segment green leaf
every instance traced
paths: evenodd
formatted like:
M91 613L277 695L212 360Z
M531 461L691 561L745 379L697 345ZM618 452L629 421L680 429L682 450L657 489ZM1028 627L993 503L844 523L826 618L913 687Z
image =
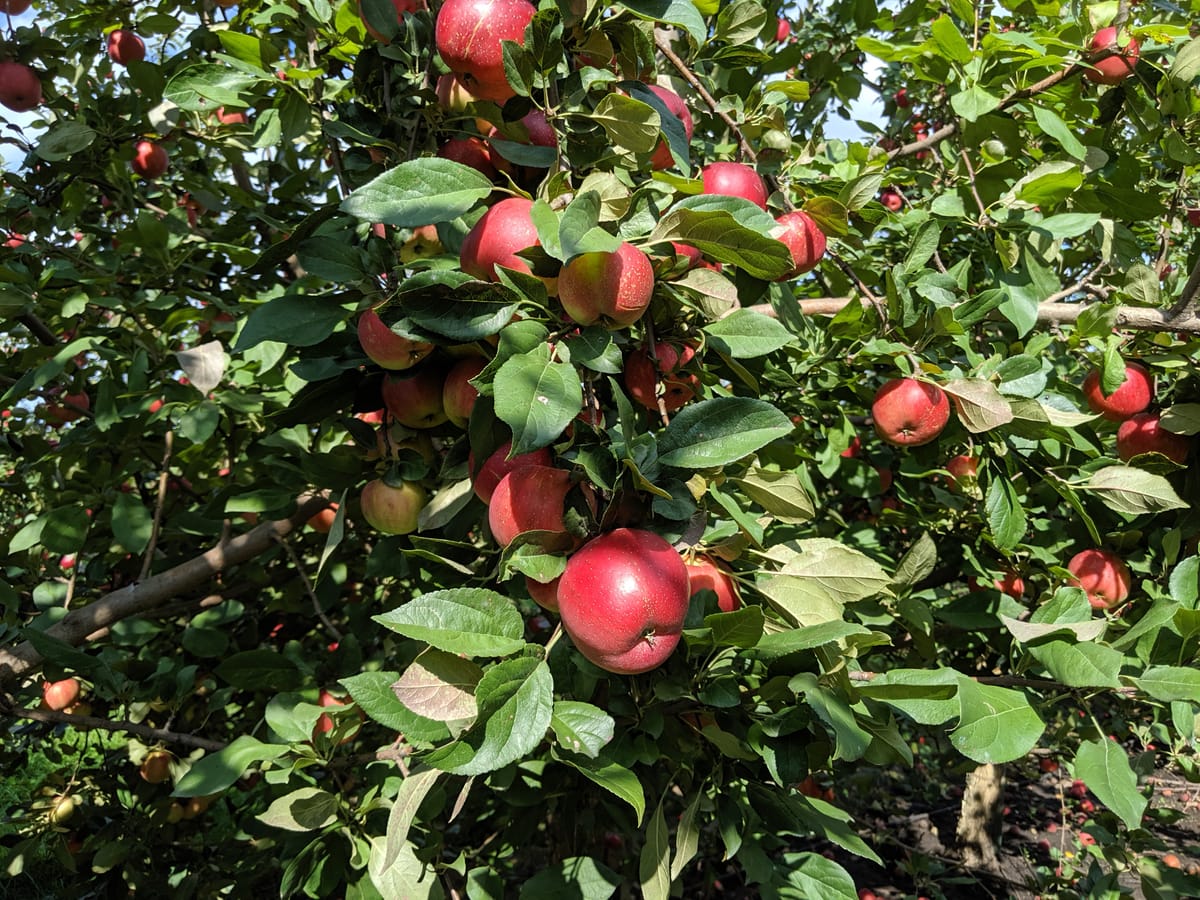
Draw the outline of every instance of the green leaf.
M972 84L967 90L956 93L951 97L950 104L956 113L968 122L973 122L998 108L1001 102L1000 98L990 93L977 84Z
M1200 671L1192 668L1168 666L1153 666L1148 668L1136 680L1137 686L1150 696L1163 701L1186 701L1194 703L1200 702Z
M187 111L207 114L218 106L226 105L244 107L250 97L249 92L262 80L251 75L232 69L228 65L200 64L187 67L180 71L169 80L163 92L164 99Z
M1099 496L1110 510L1132 516L1188 508L1188 504L1179 497L1169 481L1163 476L1135 467L1119 465L1105 467L1095 472L1084 482L1071 484L1076 490L1091 492Z
M237 688L254 691L265 690L287 691L298 688L302 682L301 674L294 661L273 649L260 648L233 654L227 658L214 670L217 675Z
M294 346L313 346L327 339L347 317L347 309L327 297L322 297L305 294L284 294L252 310L233 350L244 351L266 341L278 341Z
M942 15L933 22L930 27L934 43L943 56L954 62L960 63L968 63L972 58L972 52L970 46L951 18L947 15Z
M690 0L621 0L616 5L628 9L636 15L654 24L663 23L679 26L685 30L697 45L705 44L707 37L707 28L704 21L696 7Z
M774 440L790 433L794 426L787 416L769 403L754 398L734 397L718 397L687 406L678 413L659 438L659 462L664 465L686 469L711 468L725 465L752 454Z
M1135 829L1139 827L1148 802L1138 791L1137 777L1131 767L1126 753L1117 743L1103 738L1081 744L1075 758L1074 772L1097 797L1100 801L1120 818L1128 829Z
M575 365L581 365L593 371L609 374L618 374L623 372L624 362L620 347L613 338L613 333L601 325L583 327L577 336L569 337L566 342L570 355L570 362Z
M678 242L694 246L710 259L737 266L754 277L765 279L779 279L793 267L793 261L790 250L783 244L763 231L754 230L744 225L732 214L724 210L702 210L678 206L663 216L649 239L649 243Z
M296 252L300 264L308 274L333 283L353 283L364 279L367 275L364 253L358 246L346 243L343 236L321 235L302 240Z
M615 894L621 883L621 877L606 866L589 857L572 857L541 869L521 886L518 900L558 900L563 897L575 900L607 900Z
M451 653L461 653L471 657L500 657L519 652L524 648L524 620L509 599L493 591L471 587L433 592L416 597L395 610L373 617L378 622L393 631Z
M786 856L788 882L799 889L801 897L825 900L857 900L858 896L853 879L845 869L836 862L814 852L797 853Z
M637 153L648 153L654 150L660 138L661 120L658 112L646 103L614 93L608 93L589 117L604 129L610 142L617 148Z
M1121 688L1119 673L1124 661L1123 655L1113 648L1093 643L1071 643L1064 641L1052 641L1028 647L1030 654L1045 666L1052 678L1072 687L1098 687Z
M754 467L749 470L745 476L732 480L747 496L771 515L783 522L790 524L802 524L811 520L816 515L815 507L812 500L800 479L794 472L780 472Z
M558 228L558 238L561 249L559 259L565 262L578 255L590 252L615 252L621 244L620 237L610 234L598 225L602 204L599 194L593 191L585 191L575 198L563 212Z
M957 693L961 675L952 669L943 668L930 670L895 670L885 673L858 687L858 693L863 696L873 698L894 707L918 723L931 726L940 725L960 714L960 704Z
M757 644L763 635L765 619L761 606L749 605L733 611L710 614L704 618L704 626L711 631L713 643L717 646L735 646L743 648L752 648Z
M329 792L313 787L301 787L273 801L265 812L255 817L268 826L296 832L304 832L322 829L335 821L340 805L338 798Z
M834 747L833 758L851 761L861 758L871 743L871 735L859 725L852 710L846 700L820 684L815 674L807 672L794 676L789 682L789 689L803 696L805 704L825 723L834 735Z
M234 784L253 763L276 759L290 751L286 745L266 744L248 735L241 735L220 751L207 755L191 766L189 770L178 782L172 796L184 798L217 794Z
M400 855L402 850L406 845L409 832L421 805L443 774L439 769L423 769L410 773L402 782L389 814L386 832L386 841L383 859L384 868L390 867Z
M887 591L892 579L879 564L861 552L832 539L814 538L790 544L800 552L785 565L779 574L760 582L759 587L785 615L798 624L818 624L824 620L811 618L833 605L837 608Z
M551 721L553 698L553 680L546 662L530 657L521 657L498 663L487 670L476 690L479 713L477 720L458 741L434 751L426 757L427 764L455 774L474 775L495 771L529 754L544 738Z
M985 499L988 522L996 547L1002 550L1012 549L1020 543L1027 529L1026 517L1015 488L1009 479L997 477L990 481Z
M399 671L373 671L341 678L339 683L346 689L359 708L372 719L387 728L404 734L410 742L432 744L446 739L450 734L445 724L421 717L407 709L396 696L392 686L401 678Z
M95 141L96 133L92 128L80 122L66 121L58 124L47 131L35 145L35 154L45 161L52 162L65 160L89 147Z
M1189 87L1200 74L1200 38L1194 38L1185 44L1178 50L1170 68L1169 75L1170 79L1181 87Z
M1200 557L1192 556L1182 561L1173 569L1169 578L1168 585L1171 599L1181 605L1190 609L1194 609L1200 599Z
M1035 746L1045 727L1025 695L1018 691L980 683L960 674L958 690L960 718L957 726L950 736L952 744L965 756L979 763L1001 763L1013 760L1025 755Z
M719 351L736 359L752 358L767 355L791 343L793 338L790 332L775 319L748 309L738 309L729 315L707 326L703 330L708 336L710 345Z
M851 636L872 634L865 626L835 620L764 635L754 646L755 655L780 656L811 649L839 641Z
M368 862L368 875L379 896L407 900L444 900L445 894L438 877L437 868L417 858L413 845L407 842L400 848L392 862L385 866L386 848L386 837L377 836L370 839L370 856ZM327 838L321 838L323 845ZM364 891L363 896L370 896Z
M644 790L638 777L629 769L609 759L603 752L593 759L563 751L553 751L555 758L576 769L587 778L630 805L636 815L636 821L640 826L645 810Z
M955 379L941 385L942 390L950 396L960 420L967 429L973 433L981 433L1011 422L1014 417L1011 407L993 383L979 379Z
M457 342L477 341L495 335L509 323L521 300L516 292L502 284L478 281L454 270L435 270L420 273L405 281L397 298L397 304L403 311L404 321L432 333Z
M696 823L696 817L701 799L703 795L701 791L697 791L682 814L676 829L676 848L671 861L670 880L674 881L679 878L685 867L695 856L698 849L700 830Z
M582 387L578 372L573 365L552 359L550 346L541 345L526 353L512 356L501 366L494 379L495 414L513 430L513 455L524 454L549 445L559 438L568 425L582 409Z
M670 852L667 828L663 815L661 801L656 807L647 824L646 836L639 859L639 876L642 897L646 900L668 900L670 893Z
M90 526L90 518L84 508L77 505L57 508L51 511L44 522L40 536L41 544L52 553L76 553L82 548Z
M1061 239L1078 237L1087 233L1100 222L1101 218L1098 213L1065 213L1048 217L1031 225L1034 229L1047 232L1054 238ZM1154 285L1157 290L1158 280L1154 275Z
M1033 110L1035 119L1039 128L1047 135L1057 141L1066 153L1075 159L1082 160L1086 157L1086 148L1078 139L1074 133L1054 111L1041 105L1034 105Z
M474 692L483 675L482 669L470 660L430 647L421 652L392 687L396 697L409 710L430 720L447 723L469 722L475 718L477 709Z
M494 187L491 181L475 169L453 161L436 157L426 157L402 163L357 189L342 201L339 209L361 219L409 228L452 221L465 213L491 193Z
M554 702L551 720L551 727L560 746L571 752L594 759L612 739L615 731L615 723L611 716L591 703L563 700Z
M898 587L911 587L930 575L935 569L938 557L936 544L927 532L922 532L919 538L910 547L898 565L892 584Z

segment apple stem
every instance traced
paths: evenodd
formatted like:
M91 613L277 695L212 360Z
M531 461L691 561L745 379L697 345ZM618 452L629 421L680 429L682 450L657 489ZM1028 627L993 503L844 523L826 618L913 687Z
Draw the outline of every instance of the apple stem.
M559 622L545 646L544 653L545 657L548 657L552 649L562 636L563 630L561 622Z

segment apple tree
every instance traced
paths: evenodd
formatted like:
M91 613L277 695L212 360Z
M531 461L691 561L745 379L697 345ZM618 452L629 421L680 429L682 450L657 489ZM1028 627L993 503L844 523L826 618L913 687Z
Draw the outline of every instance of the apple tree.
M904 781L962 796L952 867L983 883L1074 896L1138 885L1149 896L1200 895L1200 879L1165 861L1162 828L1175 817L1151 775L1200 782L1195 740L1200 691L1200 484L1194 435L1200 430L1200 56L1195 3L762 3L757 0L631 0L610 4L516 0L317 0L127 4L0 0L0 238L4 368L0 376L0 759L12 784L0 790L4 871L21 890L171 890L180 896L510 897L709 896L853 898L911 853L865 823ZM1004 785L1041 779L1079 802L1060 843L1014 872L996 848ZM902 889L950 890L912 866Z

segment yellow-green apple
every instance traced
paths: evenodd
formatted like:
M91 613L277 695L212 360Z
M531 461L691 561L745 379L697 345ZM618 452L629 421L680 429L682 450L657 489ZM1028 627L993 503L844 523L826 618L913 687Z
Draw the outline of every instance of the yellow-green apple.
M406 427L419 429L436 427L448 420L443 405L444 370L426 365L415 373L406 375L389 374L385 376L381 389L382 396L388 413L398 422Z
M604 318L622 326L628 326L641 318L651 301L654 285L653 266L646 254L628 242L623 242L615 252L590 252L574 257L561 269L558 280L558 291L563 307L572 320L582 325L590 325Z
M648 410L658 411L659 384L665 410L671 412L680 408L696 396L701 386L698 378L695 374L679 371L695 357L695 349L689 345L662 341L655 344L653 361L645 348L639 347L626 356L624 368L624 382L632 398Z
M503 477L513 471L529 465L552 466L553 458L549 449L543 448L507 459L512 447L510 440L499 446L476 471L473 451L468 458L468 470L471 474L474 492L485 503L490 503L497 486Z
M1161 454L1181 465L1185 465L1191 446L1191 441L1189 437L1171 432L1162 427L1159 414L1146 412L1133 415L1121 424L1117 433L1116 443L1118 455L1121 460L1127 461L1138 455L1152 452Z
M80 682L75 678L71 677L54 682L44 681L42 685L43 698L41 704L43 708L55 711L61 711L73 705L79 698L81 691Z
M139 773L142 779L151 784L161 784L170 778L171 763L173 759L172 755L164 750L155 750L147 754L139 767Z
M527 591L532 599L545 609L554 612L558 612L557 590L562 577L560 576L547 583L540 582L530 576L526 576L525 581Z
M26 112L33 109L42 102L42 86L39 78L32 68L26 65L12 61L2 61L0 65L0 104L15 112Z
M1125 367L1125 379L1113 394L1105 395L1102 389L1099 370L1092 370L1085 378L1082 388L1085 399L1092 410L1110 421L1121 422L1146 409L1149 405L1155 393L1154 379L1147 368L1136 362L1128 362Z
M144 178L151 179L160 177L167 171L169 164L169 158L166 150L159 144L146 140L140 140L135 146L135 153L130 165L134 172Z
M935 440L948 423L950 410L949 401L945 393L935 385L909 378L891 380L878 389L872 405L872 416L877 431L883 440L897 446L919 446Z
M313 515L308 521L308 525L315 531L322 534L328 534L334 523L339 505L335 502L331 502L326 508Z
M122 29L117 29L109 33L107 40L107 52L111 60L121 65L128 65L131 61L144 61L146 50L145 45L141 38L134 32Z
M802 210L786 213L776 219L777 227L771 232L773 236L787 246L791 254L793 265L792 269L777 280L787 280L808 272L817 266L826 251L826 237L812 217Z
M686 104L680 96L669 89L654 85L648 85L649 90L665 105L669 113L679 119L684 129L689 144L694 134L694 123ZM665 138L659 140L651 158L651 165L654 170L664 170L674 167L674 161L668 144Z
M506 78L503 64L502 41L509 40L523 45L525 29L536 12L534 5L525 0L446 0L438 11L435 32L436 47L443 61L475 97L502 103L516 94Z
M705 555L698 555L686 560L691 597L702 590L711 590L717 595L718 608L723 612L732 612L741 607L740 597L735 583L729 571L710 557Z
M1120 604L1129 596L1132 580L1131 572L1125 562L1117 555L1109 551L1098 549L1089 549L1076 554L1069 562L1067 568L1073 577L1072 583L1085 591L1092 608L1110 609Z
M460 360L450 370L446 377L443 388L443 407L450 422L461 428L466 428L479 391L469 382L488 365L488 359L477 356L472 356Z
M390 0L395 10L397 23L401 22L405 12L416 13L419 8L417 0ZM358 1L359 14L368 33L376 40L382 43L390 43L389 39L370 25L362 8L361 0Z
M566 470L548 466L533 465L521 467L505 475L498 484L489 502L488 513L489 528L499 546L508 547L521 534L528 532L540 532L532 542L550 552L568 549L574 542L565 525L566 497L572 486L571 474Z
M460 252L460 264L464 272L484 281L497 281L495 267L499 265L527 273L531 272L529 264L516 254L520 251L540 244L537 231L531 217L532 201L524 198L514 197L500 201L488 209L467 234L463 241Z
M412 235L401 246L399 250L399 258L402 263L408 264L417 260L431 257L440 254L444 249L435 225L424 225L414 229Z
M703 193L739 197L749 200L765 210L767 205L767 188L761 176L751 167L740 163L728 162L716 162L708 165L701 172L703 187Z
M1088 60L1092 65L1084 71L1085 77L1094 83L1106 85L1117 85L1132 75L1140 53L1140 46L1137 40L1130 36L1127 44L1123 49L1119 43L1117 28L1110 26L1101 29L1094 35L1090 43Z
M476 99L453 73L440 75L435 88L439 106L450 112L464 112L469 104Z
M416 530L420 513L428 501L427 493L419 483L405 482L397 486L390 484L381 478L369 482L361 492L360 505L364 518L374 529L387 534L409 534Z
M960 491L976 482L978 469L978 459L970 455L960 454L948 460L945 465L945 469L951 474L949 485L953 490Z
M480 138L475 136L450 138L440 146L437 153L439 157L451 160L475 169L489 179L494 179L497 173L490 147Z
M317 718L313 733L314 742L319 735L330 733L334 729L335 724L331 716L327 714L323 714ZM324 707L343 707L348 705L347 701L335 696L327 690L322 689L318 696L318 705ZM339 741L339 744L345 744L357 736L361 728L361 723ZM360 707L357 711L360 720L365 716Z
M638 674L662 666L679 642L691 595L687 568L678 552L662 537L647 530L619 528L592 539L570 557L560 581L557 598L563 627L583 656L602 669L619 674Z
M392 331L375 310L369 308L360 315L357 325L357 336L364 353L375 363L386 369L397 371L408 369L426 357L434 349L432 344L418 341L399 335Z

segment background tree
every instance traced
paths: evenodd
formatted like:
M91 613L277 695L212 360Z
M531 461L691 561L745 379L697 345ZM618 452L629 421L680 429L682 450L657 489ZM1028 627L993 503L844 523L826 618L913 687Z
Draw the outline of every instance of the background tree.
M17 893L170 888L180 896L500 897L747 894L851 899L858 888L954 893L949 875L994 892L1200 894L1200 882L1163 843L1176 812L1161 779L1195 780L1200 522L1196 467L1200 188L1197 9L1166 5L835 3L780 9L752 1L601 4L479 0L112 5L0 0L1 140L13 159L0 196L0 310L4 317L0 667L5 865ZM997 852L1006 777L1059 794L1052 830L1038 818L1024 858ZM954 848L897 834L954 791L963 798ZM882 97L885 123L857 123L867 140L831 137L864 93Z

